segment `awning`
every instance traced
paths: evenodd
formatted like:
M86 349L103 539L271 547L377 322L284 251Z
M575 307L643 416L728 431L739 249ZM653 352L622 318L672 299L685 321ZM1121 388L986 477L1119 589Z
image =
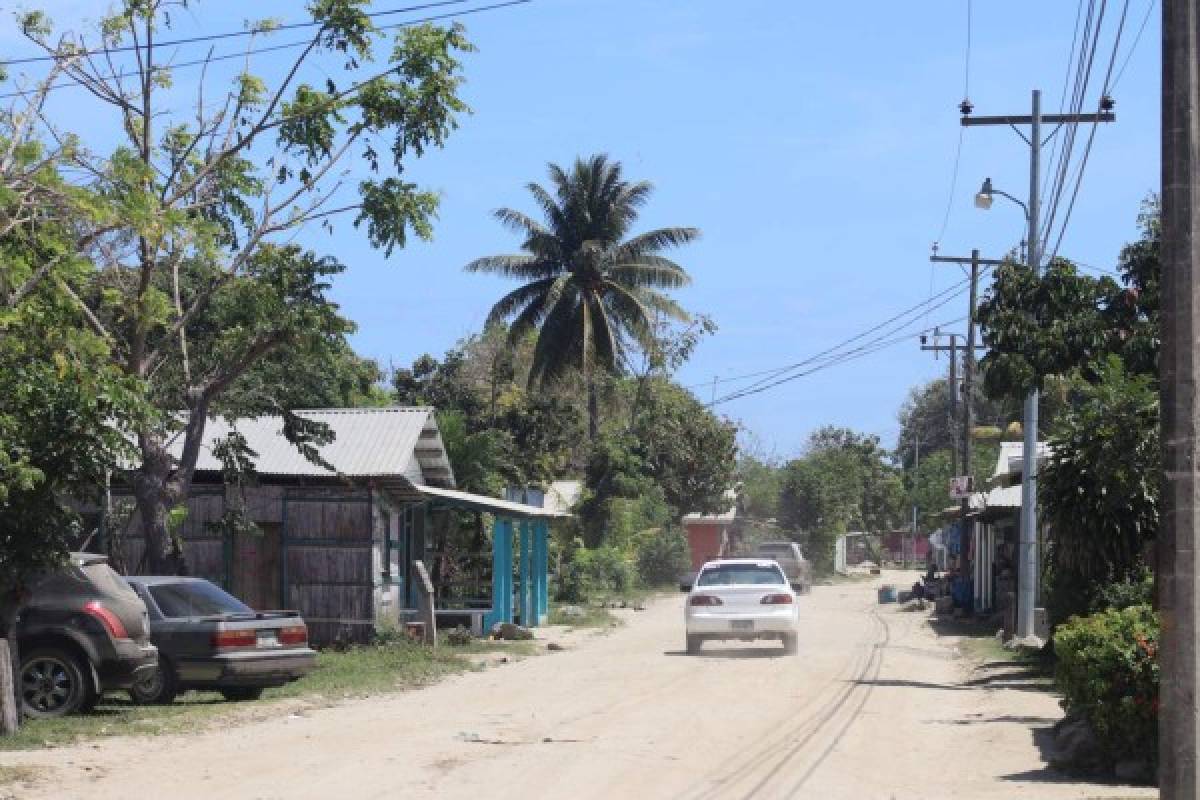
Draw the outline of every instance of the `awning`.
M429 499L442 501L448 506L490 513L503 517L523 519L547 519L570 518L570 514L549 509L499 499L458 490L419 485L412 487L423 496Z

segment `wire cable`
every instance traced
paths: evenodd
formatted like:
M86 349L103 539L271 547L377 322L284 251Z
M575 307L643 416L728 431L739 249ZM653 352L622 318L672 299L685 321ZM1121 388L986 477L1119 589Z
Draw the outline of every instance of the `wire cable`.
M750 389L767 383L772 379L791 371L808 365L820 359L834 354L848 345L874 334L885 336L895 333L897 328L912 324L915 320L906 318L923 312L930 303L938 301L934 308L940 307L964 293L968 278L928 299L909 307L876 325L803 360L769 371L770 375L745 388Z
M308 46L312 39L304 39L291 42L208 57L185 62L155 66L152 71L166 71L198 66L230 60L242 59L248 56L274 52ZM465 16L504 8L532 3L535 0L507 0L503 2L409 20L402 22L378 26L378 30L390 30ZM47 91L83 86L80 81L71 80L57 83L47 87ZM28 96L35 90L18 90L0 94L0 99L8 99ZM136 71L118 72L109 79L115 80L138 76L142 73Z
M935 326L905 333L890 339L883 339L868 343L849 351L828 358L805 371L793 374L762 386L737 391L716 399L706 406L711 407L763 392L781 385L848 362L862 358L911 339L916 336L936 330L941 327L956 324L965 320L965 316L939 323Z
M281 31L317 27L324 24L315 21L280 24L266 28L254 28L190 37L147 44L124 45L110 48L88 49L76 50L64 55L46 55L0 60L0 65L9 66L56 61L65 57L80 57L94 55L102 55L135 51L215 41ZM366 17L375 18L470 2L470 0L439 0L406 7L366 13Z
M1129 63L1136 50L1149 21L1156 4L1156 0L1150 0L1145 14L1129 50L1126 55L1113 80L1110 92L1115 90Z

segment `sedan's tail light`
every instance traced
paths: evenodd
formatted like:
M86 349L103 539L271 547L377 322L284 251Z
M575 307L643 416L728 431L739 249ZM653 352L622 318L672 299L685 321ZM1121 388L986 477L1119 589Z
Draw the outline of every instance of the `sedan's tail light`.
M692 596L689 602L693 606L718 606L723 605L722 600L718 597L711 595L700 594Z
M288 645L306 645L308 640L307 633L307 629L305 625L297 625L282 628L279 633L279 640L281 644Z
M245 647L255 647L257 643L257 632L253 629L241 629L239 630L219 630L213 634L212 643L216 650Z
M98 601L91 601L84 605L84 611L93 617L99 620L111 636L116 639L130 639L128 633L119 617L110 610L106 608Z
M769 605L784 605L793 603L793 595L784 593L778 593L765 595L759 603Z

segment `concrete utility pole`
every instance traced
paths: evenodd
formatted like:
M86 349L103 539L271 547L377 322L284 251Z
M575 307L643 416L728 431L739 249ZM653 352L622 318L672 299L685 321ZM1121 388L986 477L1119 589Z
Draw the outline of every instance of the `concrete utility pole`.
M1023 417L1022 510L1020 520L1018 571L1018 591L1016 635L1022 639L1033 635L1037 589L1039 578L1037 543L1037 457L1039 392L1036 385L1026 394ZM996 125L1011 126L1026 141L1030 149L1030 190L1027 208L1029 264L1035 275L1041 277L1039 201L1041 149L1043 145L1041 127L1043 123L1060 125L1067 124L1110 122L1115 120L1115 115L1107 110L1092 114L1042 115L1041 110L1041 91L1033 89L1031 116L970 117L970 105L964 102L961 124L965 126ZM1029 125L1031 134L1026 138L1017 125Z
M1200 526L1200 441L1197 434L1200 429L1200 364L1196 344L1200 331L1200 281L1196 280L1200 259L1200 93L1197 72L1200 55L1200 4L1197 0L1163 0L1162 171L1162 303L1161 399L1164 482L1164 505L1159 543L1158 592L1162 621L1159 739L1159 783L1162 800L1200 798L1200 777L1197 773L1200 720L1198 710L1197 607L1200 597L1196 555L1197 530Z
M980 266L997 266L1005 262L995 259L984 259L980 257L978 249L973 249L970 258L933 255L929 259L936 263L950 263L970 266L970 282L967 324L967 339L964 368L964 405L962 440L963 475L971 475L973 467L973 448L972 433L974 425L974 401L975 353L977 346L975 342L976 330L977 291L979 270ZM969 539L972 533L968 520L969 506L969 498L964 498L961 503L961 517L963 528L963 535Z

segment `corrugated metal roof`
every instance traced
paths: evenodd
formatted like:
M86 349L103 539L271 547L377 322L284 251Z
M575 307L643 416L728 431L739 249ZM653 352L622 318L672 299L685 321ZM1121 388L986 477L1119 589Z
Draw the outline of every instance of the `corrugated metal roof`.
M521 518L541 518L545 519L570 517L570 514L553 510L461 491L427 486L414 486L417 491L428 497L446 500L453 504L496 514L500 516L509 516Z
M415 459L426 482L454 486L454 479L432 408L389 407L385 408L303 410L295 412L299 417L328 424L335 435L334 441L318 449L321 456L337 470L332 472L307 460L283 434L283 419L273 416L237 419L232 425L223 418L210 419L206 425L203 444L197 463L197 470L220 471L221 464L211 451L215 443L235 430L245 437L250 448L257 454L254 458L255 470L262 475L328 477L338 474L350 477L393 477L406 475ZM179 458L182 448L182 436L171 442L172 455Z

